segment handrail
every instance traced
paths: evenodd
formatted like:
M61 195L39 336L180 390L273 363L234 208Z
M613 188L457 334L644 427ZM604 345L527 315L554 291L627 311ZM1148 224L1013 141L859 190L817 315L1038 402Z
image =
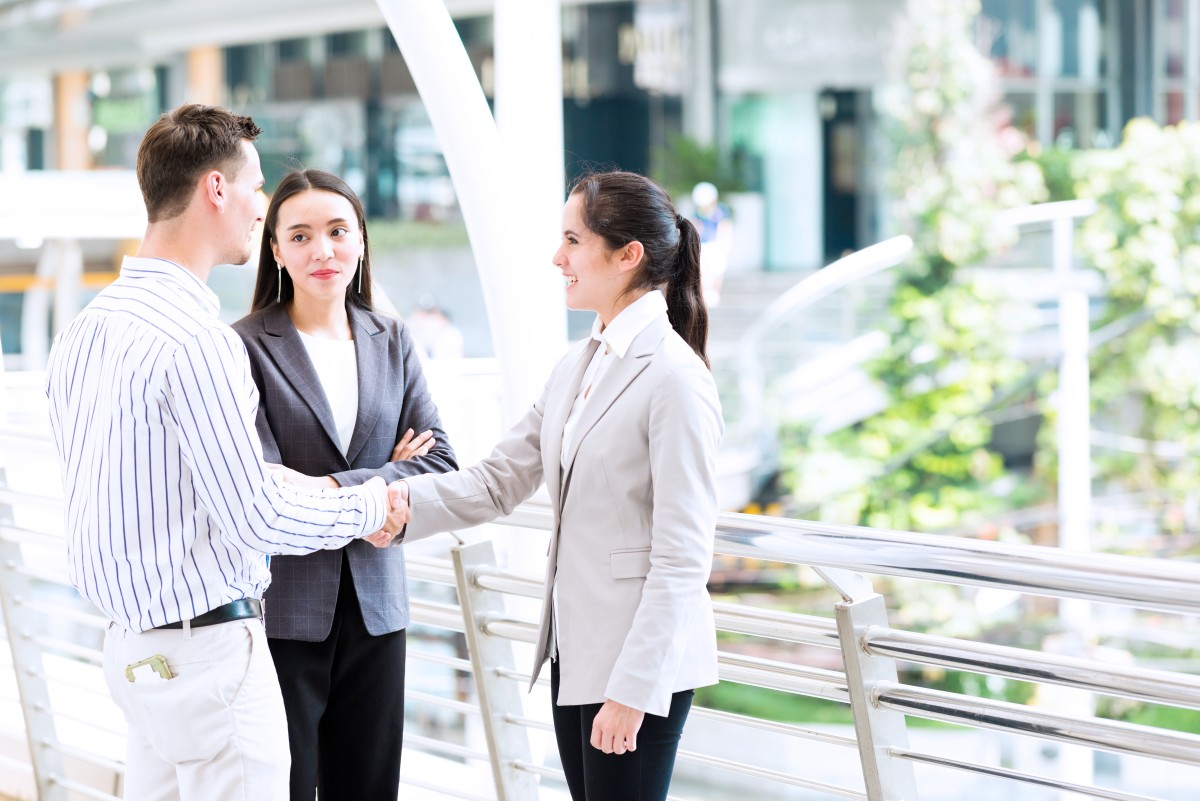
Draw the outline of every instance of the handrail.
M717 553L797 564L842 568L870 574L916 578L944 583L1003 588L1042 595L1082 599L1185 614L1200 614L1200 564L1107 554L1069 552L1050 547L997 542L735 513L720 514L716 533ZM529 502L500 523L548 529L552 512L547 505Z
M757 347L763 336L793 314L844 287L901 263L913 247L912 239L906 235L901 235L851 253L803 279L767 306L739 338L737 348L738 385L742 400L737 430L752 430L761 418L764 405L764 380Z

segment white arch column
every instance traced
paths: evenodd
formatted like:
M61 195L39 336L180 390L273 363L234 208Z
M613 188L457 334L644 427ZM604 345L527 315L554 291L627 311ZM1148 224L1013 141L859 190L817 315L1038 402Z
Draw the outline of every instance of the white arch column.
M561 80L561 43L558 0L496 0L497 106L505 121L503 138L443 0L377 0L380 8L399 46L437 134L465 220L488 311L490 329L501 372L505 423L513 423L537 397L552 367L565 348L566 330L561 279L549 262L557 243L562 199L562 159Z

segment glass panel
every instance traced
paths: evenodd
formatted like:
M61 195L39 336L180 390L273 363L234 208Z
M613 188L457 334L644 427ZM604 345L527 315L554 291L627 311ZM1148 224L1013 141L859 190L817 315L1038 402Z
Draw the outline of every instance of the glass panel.
M1055 146L1066 149L1075 148L1108 147L1113 143L1113 137L1104 127L1106 119L1107 99L1103 92L1085 92L1056 93L1054 99L1053 139Z
M1184 77L1186 58L1185 50L1186 46L1185 0L1163 0L1161 6L1162 12L1161 25L1156 26L1160 32L1162 61L1160 68L1167 77L1172 78Z
M1042 65L1050 74L1066 77L1076 77L1091 81L1096 80L1106 72L1106 61L1103 12L1099 0L1054 0L1042 18L1042 22L1046 29L1045 33L1051 45L1049 57L1056 63Z
M983 0L981 13L976 25L977 43L981 51L990 56L1001 76L1016 77L1027 77L1035 75L1037 63L1036 8L1035 0Z
M1004 97L1004 102L1010 110L1012 126L1023 132L1031 140L1036 139L1036 127L1035 94L1027 92L1009 92Z
M1164 113L1163 120L1165 124L1172 125L1182 121L1186 118L1185 100L1185 96L1183 92L1175 91L1170 92L1166 92L1163 97L1164 101L1163 105Z

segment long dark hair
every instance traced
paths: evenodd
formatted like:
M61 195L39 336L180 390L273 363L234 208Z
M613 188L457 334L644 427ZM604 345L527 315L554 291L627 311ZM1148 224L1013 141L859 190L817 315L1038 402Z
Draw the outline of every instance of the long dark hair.
M363 206L354 191L340 178L328 172L315 169L289 171L283 178L271 198L264 220L256 282L250 312L258 311L277 303L287 305L294 298L294 285L286 270L278 270L272 246L276 241L276 229L280 207L290 198L305 191L312 190L326 191L340 195L349 201L354 210L363 239L364 250L361 266L361 280L355 275L346 293L346 303L369 311L373 309L369 240ZM362 292L356 288L361 284Z
M668 317L674 329L707 365L708 315L701 292L700 251L699 235L694 225L677 213L666 191L649 179L637 173L615 171L588 174L580 178L571 189L570 195L579 195L582 201L582 218L588 229L602 237L610 249L618 249L636 240L642 244L645 254L626 291L658 289L663 290L668 304Z

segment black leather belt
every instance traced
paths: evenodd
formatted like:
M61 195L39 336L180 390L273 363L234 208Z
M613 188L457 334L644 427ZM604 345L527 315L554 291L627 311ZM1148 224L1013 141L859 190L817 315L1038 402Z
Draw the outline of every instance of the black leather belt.
M190 627L202 627L249 618L262 618L262 607L259 599L239 599L213 609L198 616L190 621ZM183 629L183 623L178 621L154 627L158 629Z

